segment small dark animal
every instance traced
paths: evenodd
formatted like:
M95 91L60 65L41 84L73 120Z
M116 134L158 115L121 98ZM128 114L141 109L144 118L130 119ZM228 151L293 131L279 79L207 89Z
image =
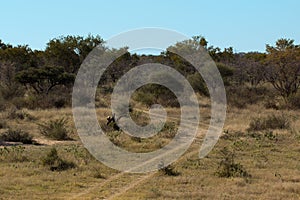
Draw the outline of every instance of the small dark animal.
M115 130L119 131L120 129L116 122L115 115L114 113L112 116L108 116L107 119L107 125L112 124L112 125L114 129Z

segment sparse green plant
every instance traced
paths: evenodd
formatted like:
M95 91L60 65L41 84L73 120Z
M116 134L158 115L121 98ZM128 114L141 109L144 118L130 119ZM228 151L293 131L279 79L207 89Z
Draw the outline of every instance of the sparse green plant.
M164 137L167 138L174 138L177 132L176 123L174 122L166 122L164 125L163 129L162 129L160 134Z
M32 121L30 120L35 120L35 117L30 114L27 112L23 110L19 110L15 108L10 108L12 109L9 109L7 113L7 117L10 119L17 119L24 120L26 119Z
M132 140L139 143L142 142L142 139L139 137L134 136L129 138L133 139Z
M119 131L110 131L112 132L108 132L106 133L109 138L111 142L118 146L122 146L122 143L120 139L121 132Z
M101 172L101 170L97 167L92 167L92 175L94 178L101 179L105 179L105 177Z
M267 131L269 132L265 132L264 137L268 138L270 140L276 140L277 139L276 135L274 135L273 131Z
M284 114L278 115L273 114L266 117L263 117L253 118L249 125L248 131L257 131L273 129L288 129L290 126L290 118Z
M48 121L50 122L42 123L38 124L39 126L40 133L45 136L52 139L59 140L70 140L69 133L69 131L67 127L68 120L66 118L62 117L61 118L53 120Z
M49 168L49 170L54 171L61 171L66 170L71 168L75 168L76 165L72 162L64 160L60 157L59 156L57 152L56 148L52 148L48 154L46 156L41 159L43 166L45 166Z
M161 196L162 196L162 192L160 191L158 190L160 189L153 187L155 188L151 188L149 192L150 192L148 196L148 198L152 199L156 199Z
M23 131L19 129L13 130L15 129L8 129L8 131L1 135L0 138L1 140L9 142L22 142L24 144L31 144L35 141L33 141L33 137L27 132Z
M28 160L28 158L24 155L25 149L25 147L18 145L19 146L15 146L0 148L0 159L1 161L12 162L23 162Z
M265 140L263 139L276 140L274 141L278 140L277 136L272 132L274 131L267 131L263 133L259 132L253 132L249 133L249 136L256 139L257 140Z
M226 140L234 140L234 141L238 138L244 137L245 135L245 133L241 131L234 131L224 130L224 134L219 138Z
M87 165L93 158L93 157L86 149L81 147L78 145L73 145L66 147L65 150L73 155L77 162L77 163Z
M235 155L236 156L234 152L230 151L226 148L223 148L220 152L222 156L222 160L220 162L217 170L215 173L217 176L222 177L228 178L231 177L240 177L247 178L252 176L244 169L244 168L240 163L236 163L235 159Z
M253 132L249 133L249 135L252 139L253 138L257 140L261 140L263 137L263 136L260 132Z

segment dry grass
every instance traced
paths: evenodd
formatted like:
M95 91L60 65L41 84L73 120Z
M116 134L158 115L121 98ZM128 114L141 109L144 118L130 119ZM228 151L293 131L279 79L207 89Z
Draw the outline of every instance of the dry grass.
M169 176L159 172L149 176L125 173L118 176L115 175L120 173L105 166L91 157L84 149L76 133L72 119L72 113L70 108L65 109L37 110L26 110L26 112L33 116L35 120L5 119L5 112L0 114L0 118L6 121L7 126L24 130L33 135L35 140L43 144L39 146L31 145L24 145L25 149L21 154L27 158L22 161L10 161L0 160L0 199L69 199L73 197L77 199L103 199L114 195L115 199L300 199L300 165L298 161L300 152L299 144L300 136L300 126L299 111L278 111L264 108L258 105L252 105L245 109L229 108L223 135L213 150L206 158L198 160L199 142L194 142L188 151L173 165L175 171L181 173L177 176ZM261 131L251 135L247 130L252 118L266 116L282 112L291 117L291 128L282 130L272 130L273 137L269 137L267 132ZM52 141L42 136L39 132L37 123L45 122L51 119L57 119L62 116L68 119L74 141ZM238 178L221 178L215 175L223 155L219 152L225 147L229 148L235 152L235 161L240 164L250 173L252 177ZM76 168L58 172L52 172L42 165L42 159L54 145L57 149L58 153L64 160L76 163ZM122 134L119 139L120 146L139 152L144 152L158 148L158 142L163 140L157 136L140 142ZM99 123L110 132L110 128L105 127L106 116L111 114L109 109L98 108L97 111ZM201 118L204 123L209 123L209 102L204 99L201 109ZM180 116L180 110L168 108L167 111L169 115L176 117ZM165 138L161 145L165 145L171 138Z

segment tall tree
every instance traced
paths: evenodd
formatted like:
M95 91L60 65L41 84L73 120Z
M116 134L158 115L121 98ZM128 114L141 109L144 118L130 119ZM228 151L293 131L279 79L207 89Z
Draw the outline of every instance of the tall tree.
M286 39L278 39L275 46L266 45L267 54L265 72L265 79L273 85L273 86L280 94L287 102L291 95L295 94L300 86L300 49L299 45L294 45L294 40Z
M69 73L65 72L63 67L59 67L47 66L46 67L38 68L30 68L17 73L15 77L17 81L26 86L30 86L31 87L39 94L44 94L48 95L51 90L56 86L61 85L67 85L73 82L75 78L74 74Z
M96 36L88 35L87 37L77 36L70 36L55 38L48 42L46 48L45 53L48 64L56 66L63 66L67 72L76 73L80 66L82 62L91 51L98 45L104 43L100 36Z

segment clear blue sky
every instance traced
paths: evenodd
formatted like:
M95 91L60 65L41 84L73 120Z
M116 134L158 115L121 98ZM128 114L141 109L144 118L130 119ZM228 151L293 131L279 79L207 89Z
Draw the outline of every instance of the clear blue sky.
M3 41L14 45L21 44L27 44L34 49L44 49L46 44L51 39L63 35L86 35L90 33L94 35L99 34L103 39L107 39L114 35L128 30L145 27L158 27L176 30L188 36L201 35L205 36L210 45L218 46L222 48L233 46L236 52L247 51L265 51L265 44L273 44L278 39L282 37L295 39L296 43L300 43L300 0L294 0L221 0L217 1L185 0L102 0L44 0L9 0L1 2L0 37Z

